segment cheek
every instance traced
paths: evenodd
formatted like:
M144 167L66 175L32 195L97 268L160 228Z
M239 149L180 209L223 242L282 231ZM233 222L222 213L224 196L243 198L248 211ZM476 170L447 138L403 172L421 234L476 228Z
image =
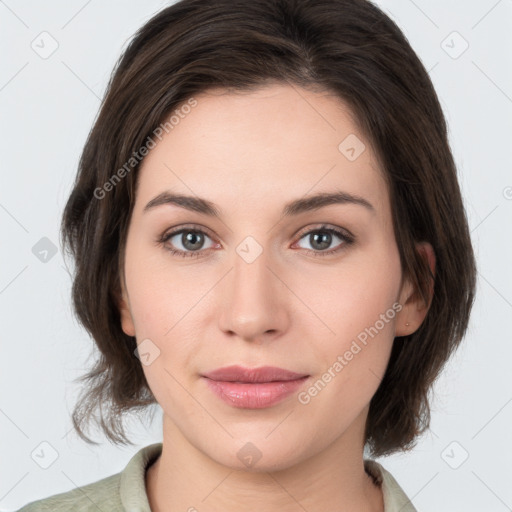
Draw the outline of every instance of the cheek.
M386 273L374 265L362 265L347 272L339 273L337 278L331 278L329 287L322 287L324 295L316 295L317 307L321 317L329 329L315 348L317 360L322 361L316 379L302 397L302 403L311 403L319 417L324 414L332 418L332 422L327 425L325 435L329 434L328 429L335 425L345 428L362 410L369 402L379 386L388 364L394 338L394 323L397 311L396 300L399 287L400 269L398 260L393 263L389 260ZM310 339L319 339L318 335Z
M128 238L125 263L125 270L127 287L129 291L131 309L136 331L136 337L139 342L146 338L160 340L176 322L175 317L179 314L183 300L183 287L179 280L179 273L170 274L170 266L163 267L162 248L153 247L149 242L138 242L134 233L132 238ZM144 240L140 234L139 238Z
M350 389L356 389L364 395L374 391L385 371L393 343L396 313L400 308L396 301L399 293L401 273L399 256L394 247L379 246L373 253L360 254L326 275L325 269L319 270L317 276L312 276L299 293L308 298L308 304L313 304L313 310L323 322L311 319L310 328L314 324L324 332L322 343L317 344L318 357L322 362L325 370L329 369L337 375L337 383L332 387L341 389L350 381Z
M343 333L345 338L347 334L354 336L367 327L371 326L389 309L393 306L398 297L400 286L401 272L398 254L391 252L389 256L380 260L370 257L355 257L352 261L344 263L326 273L325 268L316 270L317 276L313 271L309 271L310 277L300 288L300 295L308 298L307 303L312 305L312 309L324 322L327 328L338 337Z
M180 384L184 382L182 373L184 368L190 368L191 358L196 352L190 332L186 332L194 312L190 305L191 300L188 300L180 290L180 283L175 279L171 282L166 282L161 273L152 271L140 265L131 278L130 289L133 297L131 303L135 325L136 337L141 355L142 368L149 386L157 401L166 411L183 410L190 406ZM144 347L149 355L148 365L144 363ZM196 295L194 302L198 300Z
M173 380L165 370L173 374L191 365L190 359L197 351L196 341L202 337L196 335L205 328L202 315L208 303L208 297L203 298L211 287L211 279L198 280L193 271L193 265L180 271L173 267L166 258L163 249L141 244L134 243L127 252L126 263L126 279L130 297L131 310L134 321L137 343L149 339L156 346L155 351L159 354L152 364L142 367L150 384L153 380L152 389L156 390L164 381L172 385Z

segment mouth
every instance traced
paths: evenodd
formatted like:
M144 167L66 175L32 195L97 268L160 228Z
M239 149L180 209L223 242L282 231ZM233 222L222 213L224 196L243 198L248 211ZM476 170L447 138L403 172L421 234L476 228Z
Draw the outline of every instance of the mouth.
M248 409L260 409L270 407L280 402L303 386L310 376L276 367L262 367L254 369L238 366L231 366L218 369L202 375L209 389L218 397L226 403L234 407Z
M232 382L243 383L257 383L280 382L286 382L301 379L310 376L307 374L294 372L289 370L273 366L265 366L257 368L249 368L235 365L223 367L201 375L214 381Z

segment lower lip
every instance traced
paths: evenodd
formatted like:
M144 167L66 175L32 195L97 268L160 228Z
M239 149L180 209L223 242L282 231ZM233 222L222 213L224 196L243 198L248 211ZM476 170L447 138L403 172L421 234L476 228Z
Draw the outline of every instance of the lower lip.
M216 381L206 378L205 379L210 389L225 402L232 406L240 408L259 409L269 407L279 402L299 389L309 377L304 377L300 379L287 381L280 381L261 383L247 383Z

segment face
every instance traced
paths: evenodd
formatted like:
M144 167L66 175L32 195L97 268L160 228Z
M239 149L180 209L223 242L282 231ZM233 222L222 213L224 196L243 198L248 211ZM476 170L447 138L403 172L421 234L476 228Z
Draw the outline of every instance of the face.
M258 467L286 467L319 453L340 439L360 440L371 400L387 367L394 337L418 327L424 313L410 301L411 287L402 278L398 249L394 237L388 190L369 142L357 128L347 107L335 96L282 85L271 85L250 93L230 93L218 89L196 96L197 102L145 157L140 170L138 190L127 238L121 311L123 331L135 337L146 355L143 369L152 391L164 412L164 425L217 462L234 467L243 466L237 454L249 441L263 455ZM257 408L237 399L236 391L231 403L214 392L204 374L229 365L248 367L274 366L309 376L294 385L292 392ZM164 201L145 209L150 201L164 192L208 200L218 216ZM297 207L285 212L285 205L322 193L339 195L346 199L311 209Z

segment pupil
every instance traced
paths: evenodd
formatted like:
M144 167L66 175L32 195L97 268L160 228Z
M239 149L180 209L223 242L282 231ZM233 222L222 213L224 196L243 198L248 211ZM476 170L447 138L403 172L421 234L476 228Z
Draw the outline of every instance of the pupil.
M185 235L185 241L183 244L186 248L192 250L192 249L196 249L201 246L202 238L200 234L198 233L194 233L190 232Z

